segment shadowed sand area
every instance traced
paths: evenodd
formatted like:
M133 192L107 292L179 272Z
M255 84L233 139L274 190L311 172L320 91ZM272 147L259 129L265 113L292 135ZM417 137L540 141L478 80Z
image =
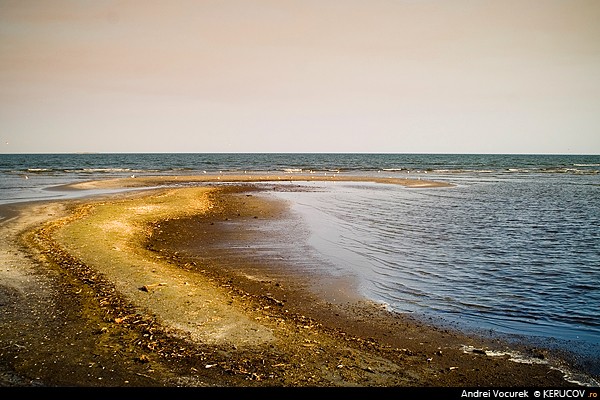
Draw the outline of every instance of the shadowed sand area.
M542 349L509 347L500 341L466 336L448 329L433 327L404 315L396 315L354 294L351 282L329 280L303 273L301 269L272 257L262 257L249 250L229 249L224 244L233 235L243 235L248 244L258 240L268 243L270 237L249 227L289 218L285 203L268 198L254 182L277 181L276 177L225 176L177 177L173 176L96 181L72 185L73 189L147 187L151 189L94 198L13 206L16 217L1 222L2 266L0 273L0 385L5 386L369 386L451 386L455 387L494 386L575 386L576 374L564 374L569 366ZM414 187L436 187L437 182L354 178ZM306 180L312 177L285 176L285 180ZM286 241L284 232L278 232L273 241ZM528 362L516 362L516 353L528 357ZM213 185L216 180L236 183L231 185Z

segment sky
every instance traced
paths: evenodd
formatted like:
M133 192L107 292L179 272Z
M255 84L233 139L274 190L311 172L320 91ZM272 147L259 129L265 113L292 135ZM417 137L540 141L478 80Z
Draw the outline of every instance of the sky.
M0 153L143 152L299 152L600 154L600 0L94 0L0 0Z

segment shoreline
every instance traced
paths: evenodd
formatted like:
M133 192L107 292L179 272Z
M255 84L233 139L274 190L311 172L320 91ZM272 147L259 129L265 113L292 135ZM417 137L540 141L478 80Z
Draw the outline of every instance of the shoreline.
M271 182L309 182L313 181L348 182L368 182L400 185L409 188L422 188L451 187L455 185L449 183L430 180L388 177L359 176L345 175L336 173L324 174L297 174L293 173L271 174L258 174L246 173L244 174L220 174L190 175L132 176L128 178L118 178L102 180L96 180L81 182L60 186L61 189L74 190L107 189L139 188L143 187L182 184L217 183L248 183Z
M275 277L237 260L236 269L223 268L231 259L201 263L201 259L178 249L184 229L210 227L209 236L217 242L226 232L219 223L227 218L242 224L281 217L286 209L278 209L251 192L258 189L245 180L227 188L203 185L205 177L189 180L160 177L101 181L86 186L145 185L184 183L191 187L153 189L85 199L22 205L20 217L0 223L7 251L2 255L8 268L1 273L0 299L8 312L1 317L1 386L150 386L375 386L379 387L574 386L551 363L553 356L539 349L506 348L506 344L427 325L408 316L389 313L378 305L350 298L336 304L305 291L306 283L286 274ZM516 363L507 356L491 356L494 352L511 350L528 351L537 364ZM24 311L37 310L29 322Z

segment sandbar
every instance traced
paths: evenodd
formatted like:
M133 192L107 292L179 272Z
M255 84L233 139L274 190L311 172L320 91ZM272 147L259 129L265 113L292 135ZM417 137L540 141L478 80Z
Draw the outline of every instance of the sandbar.
M0 279L0 385L7 387L53 386L112 387L524 387L581 387L581 374L556 355L539 348L509 344L432 325L407 315L396 314L349 291L336 301L307 290L312 278L283 273L273 274L280 266L259 269L260 259L246 262L234 249L210 258L186 251L181 242L190 243L190 234L200 232L194 243L226 239L228 222L235 221L237 228L286 217L286 205L263 197L254 182L275 181L274 177L216 176L210 177L169 177L115 179L75 184L72 189L152 187L144 190L80 199L34 203L15 206L15 217L0 223L1 262ZM421 181L382 181L358 177L352 179L430 188L447 185ZM208 185L217 181L228 181L230 186ZM301 179L285 175L286 180ZM245 232L252 241L252 231Z

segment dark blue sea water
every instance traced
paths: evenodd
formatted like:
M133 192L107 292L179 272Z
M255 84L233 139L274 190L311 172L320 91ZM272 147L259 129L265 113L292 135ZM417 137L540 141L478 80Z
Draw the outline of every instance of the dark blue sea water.
M454 188L410 189L385 184L341 182L333 183L315 182L306 184L320 190L296 192L285 191L276 195L290 202L311 232L308 244L328 262L323 264L334 275L354 276L359 283L362 294L397 311L408 312L452 324L460 329L486 331L494 335L543 340L546 344L580 354L587 370L598 375L600 370L600 155L471 155L367 154L60 154L0 155L0 204L20 201L65 198L76 194L47 189L53 186L79 181L132 175L221 174L251 172L368 175L431 179L454 183Z

